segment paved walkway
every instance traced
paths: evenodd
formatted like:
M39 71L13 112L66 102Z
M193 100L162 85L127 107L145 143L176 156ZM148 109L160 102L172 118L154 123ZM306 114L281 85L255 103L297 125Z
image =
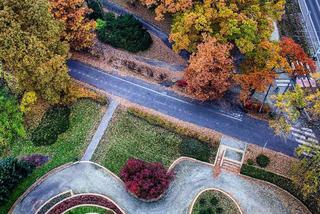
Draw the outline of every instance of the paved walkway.
M84 161L90 161L99 143L105 132L112 117L112 116L116 109L118 105L118 102L115 100L111 99L111 101L106 112L105 113L95 133L81 160Z
M75 194L80 193L95 193L102 194L114 200L127 214L187 214L190 206L195 196L201 191L208 188L215 188L223 190L229 193L238 202L242 209L243 213L252 214L263 212L265 214L285 214L294 213L305 214L309 213L297 200L290 195L269 184L264 183L231 173L223 172L218 178L213 178L213 166L196 161L183 160L173 168L176 176L164 198L156 202L150 203L143 202L129 195L126 191L122 182L109 172L97 165L90 162L80 162L55 173L43 181L21 200L17 204L13 211L14 214L34 213L42 204L50 198L60 193L71 189Z

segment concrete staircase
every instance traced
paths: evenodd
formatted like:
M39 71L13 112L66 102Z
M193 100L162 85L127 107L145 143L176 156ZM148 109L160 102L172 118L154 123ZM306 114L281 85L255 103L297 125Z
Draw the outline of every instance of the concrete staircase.
M241 163L239 163L226 159L224 159L221 166L221 169L236 173L240 173L241 167Z

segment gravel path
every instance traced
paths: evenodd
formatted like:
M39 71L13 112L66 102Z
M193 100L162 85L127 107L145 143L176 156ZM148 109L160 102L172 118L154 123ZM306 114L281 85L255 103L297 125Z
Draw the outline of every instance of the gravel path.
M110 198L118 204L126 213L139 214L147 213L150 214L187 214L190 206L195 196L202 190L209 188L216 188L228 192L238 202L242 209L243 213L253 214L258 213L271 214L299 213L304 214L309 213L297 200L290 195L269 184L264 183L238 175L224 172L217 178L212 178L213 170L212 166L199 162L187 160L183 160L172 169L175 171L176 177L165 196L161 200L151 203L142 202L129 195L126 191L122 182L109 172L97 165L90 162L79 162L53 174L39 184L20 201L17 204L13 211L14 214L34 213L45 201L61 192L72 189L74 193L95 193L102 194Z
M115 100L112 99L96 131L94 135L81 160L84 161L90 161L102 137L105 132L112 117L112 116L116 109L119 103Z

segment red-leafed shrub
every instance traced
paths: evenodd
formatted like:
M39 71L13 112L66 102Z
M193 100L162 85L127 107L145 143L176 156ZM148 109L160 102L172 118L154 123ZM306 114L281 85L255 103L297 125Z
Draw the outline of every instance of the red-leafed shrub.
M186 81L184 80L178 80L176 83L177 86L183 88L184 88L188 85Z
M173 177L173 173L169 172L159 163L148 163L141 160L133 159L129 159L126 164L122 169L120 173L121 178L124 182L128 191L132 193L141 199L150 200L159 198L168 188L171 181Z

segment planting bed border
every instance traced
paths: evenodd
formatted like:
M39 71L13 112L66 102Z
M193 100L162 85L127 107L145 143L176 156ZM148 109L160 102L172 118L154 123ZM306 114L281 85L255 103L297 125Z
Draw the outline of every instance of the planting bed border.
M36 212L36 214L45 214L54 206L58 203L66 199L67 198L72 197L73 193L71 190L70 190L58 194L47 200ZM59 200L58 200L61 196L62 198ZM49 204L52 203L54 204Z
M222 193L232 200L236 205L236 208L237 206L239 212L241 213L239 214L243 214L243 211L242 211L240 206L236 200L228 193L222 190L215 188L208 188L206 189L205 189L198 193L194 198L191 205L190 206L188 214L192 214L193 208L197 200L201 194L207 191L217 191Z
M92 207L97 207L107 210L105 211L110 211L114 213L115 214L116 214L115 211L112 210L112 209L97 205L87 204L80 204L82 205L78 205L71 208L63 212L65 213L62 214L66 214L67 212L72 210L76 208L89 206Z
M59 202L48 210L47 214L58 214L65 213L70 210L75 208L76 207L88 205L91 206L97 206L103 208L105 208L111 210L117 214L125 214L125 213L114 201L107 197L103 195L94 193L84 193L82 194L78 194L71 197L65 199ZM64 207L62 206L65 206L65 203L70 203L69 206ZM84 197L91 197L91 199L87 199ZM87 200L92 200L91 203ZM57 212L58 209L61 212ZM81 200L83 200L84 199L83 203Z

